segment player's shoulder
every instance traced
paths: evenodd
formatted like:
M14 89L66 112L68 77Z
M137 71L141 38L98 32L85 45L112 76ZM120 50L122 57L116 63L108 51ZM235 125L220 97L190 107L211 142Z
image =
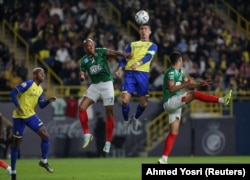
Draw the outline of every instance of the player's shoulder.
M31 87L34 81L32 80L27 80L23 82L15 87L19 92L21 92L25 91Z
M108 49L104 47L99 47L95 49L95 55L94 56L96 57L104 55L102 54L107 54Z
M165 74L174 74L175 73L175 69L172 67L168 67L170 68L166 69Z
M152 45L151 43L150 49L153 49L151 50L157 51L158 47L156 43L152 42Z
M105 51L107 51L107 48L103 47L98 47L94 50L96 50L96 52Z
M35 81L31 80L27 80L23 82L19 85L22 86L24 88L28 86L29 88L33 83Z
M34 80L30 79L26 81L26 82L30 84L34 83Z
M156 47L158 46L156 43L152 42L152 45Z
M87 55L85 55L81 58L80 63L81 64L87 64L89 61L89 57L88 59Z
M157 49L157 44L151 41L146 41L146 42L150 47L152 49Z
M185 73L183 69L180 69L181 74L182 73Z

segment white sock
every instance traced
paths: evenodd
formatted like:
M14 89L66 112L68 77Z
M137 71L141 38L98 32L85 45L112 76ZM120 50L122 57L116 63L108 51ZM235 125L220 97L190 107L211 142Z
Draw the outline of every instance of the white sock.
M162 158L163 161L166 162L168 161L168 156L163 155Z
M222 104L224 103L224 98L222 97L219 98L219 103L223 103Z
M41 162L45 164L46 162L47 164L47 159L41 159Z
M11 170L11 167L9 165L6 170Z
M111 145L111 142L107 141L106 142L105 144L107 145Z

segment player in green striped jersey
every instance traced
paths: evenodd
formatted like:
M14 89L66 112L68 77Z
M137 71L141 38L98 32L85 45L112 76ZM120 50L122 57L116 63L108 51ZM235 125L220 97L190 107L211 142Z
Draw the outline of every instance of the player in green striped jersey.
M181 53L177 52L174 52L170 54L171 67L166 70L164 74L163 91L163 108L168 112L169 116L169 121L170 129L168 134L165 140L165 143L163 151L162 156L158 161L159 164L167 164L169 154L172 150L173 145L178 134L180 123L181 117L182 107L194 100L199 100L204 102L213 103L220 103L226 105L230 104L232 93L232 89L223 97L219 97L204 93L200 91L196 90L185 91L184 88L197 88L200 86L211 86L211 80L204 80L198 83L192 78L185 75L182 69L183 62Z
M83 148L86 148L89 144L93 137L89 129L88 125L88 121L87 108L94 103L100 98L102 99L106 114L106 142L103 150L105 153L109 153L111 144L112 136L113 138L114 122L113 106L114 104L114 96L113 77L110 71L108 63L108 56L120 56L126 58L131 58L133 54L129 53L125 53L105 48L96 48L92 39L86 39L83 43L84 48L86 55L81 58L80 63L80 80L84 81L87 74L90 77L91 83L83 97L80 103L79 108L79 118L81 123L84 136Z

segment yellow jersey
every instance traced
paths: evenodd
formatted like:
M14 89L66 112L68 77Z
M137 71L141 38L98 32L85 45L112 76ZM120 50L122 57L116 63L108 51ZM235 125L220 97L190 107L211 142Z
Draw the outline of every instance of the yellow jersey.
M43 88L39 85L37 85L33 80L29 80L25 82L24 82L16 87L16 89L18 92L17 96L17 100L24 113L25 114L21 115L18 114L16 109L14 109L12 116L14 118L27 118L35 114L35 108L38 103L39 98L43 97Z
M154 43L147 41L135 41L130 44L126 51L129 52L133 53L133 57L127 61L125 66L125 70L132 70L131 66L135 63L140 61L144 59L147 54L150 54L151 59L147 60L146 59L146 63L144 63L138 67L137 67L135 71L149 72L150 70L150 64L156 53L157 49L156 43L155 45Z

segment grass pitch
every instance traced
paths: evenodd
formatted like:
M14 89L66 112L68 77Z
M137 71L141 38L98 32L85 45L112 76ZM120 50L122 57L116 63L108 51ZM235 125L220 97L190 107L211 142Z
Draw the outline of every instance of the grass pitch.
M49 162L50 166L54 169L54 173L49 173L44 169L38 166L39 159L19 159L17 162L17 179L20 180L87 180L141 180L141 164L156 164L159 157L154 157L114 158L109 157L107 158L85 158L70 158L60 159L56 158L52 159L50 157ZM169 163L172 164L250 164L250 156L208 156L200 157L194 156L186 157L174 156L169 158ZM0 169L0 179L8 179L7 173L5 169ZM4 160L9 164L10 164L10 160Z

